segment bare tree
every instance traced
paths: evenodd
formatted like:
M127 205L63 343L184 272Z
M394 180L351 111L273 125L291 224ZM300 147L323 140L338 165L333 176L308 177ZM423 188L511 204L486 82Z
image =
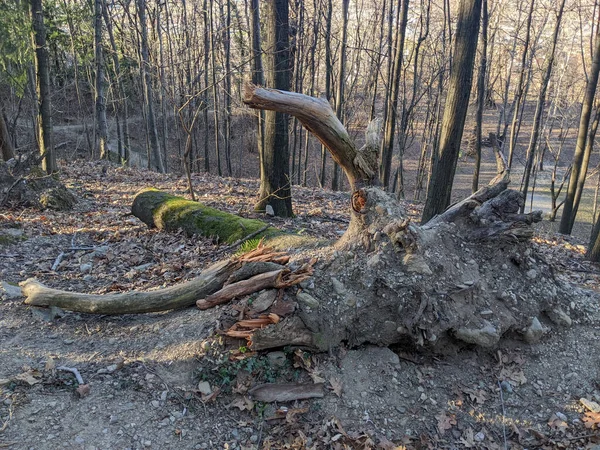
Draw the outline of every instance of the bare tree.
M472 182L472 193L476 192L478 189L481 158L482 136L483 112L485 104L487 56L488 34L488 7L487 0L482 0L481 35L481 56L477 82L477 103L476 118L475 141L475 167Z
M148 137L152 154L153 165L160 173L165 173L165 169L159 143L154 110L154 96L152 86L152 80L150 72L150 61L146 15L146 0L136 0L137 10L139 19L140 31L141 58L142 60L142 81L144 93L144 100L146 107L146 117L148 133Z
M450 202L452 188L460 147L472 84L473 70L476 51L481 10L481 0L461 0L455 39L454 54L451 67L450 81L442 123L439 152L438 156L435 160L430 179L427 196L422 219L422 223L426 223L436 215L444 211Z
M554 63L560 30L565 4L565 0L562 0L560 4L559 9L556 15L556 19L551 46L550 53L547 59L538 97L532 130L529 145L527 152L526 162L522 182L522 187L521 191L526 200L527 198L529 183L540 132L542 118L546 101L546 95ZM524 201L520 212L524 213L525 203Z
M57 171L57 167L53 143L52 116L51 108L50 75L48 51L46 44L46 30L44 22L44 15L43 11L42 0L30 0L30 7L33 30L34 64L36 75L37 111L37 142L42 160L42 168L49 174L53 173Z
M390 92L386 108L386 118L384 126L384 135L382 144L380 164L380 180L385 188L389 187L393 152L395 128L397 117L397 111L403 60L404 54L404 44L408 19L408 10L409 0L399 0L399 7L400 13L398 26L396 34L396 44L392 72L388 83Z
M264 175L261 179L258 204L254 205L256 210L265 211L267 204L271 206L275 215L285 217L293 216L291 197L291 180L289 175L288 116L279 112L265 111L265 120ZM288 0L273 0L266 4L267 41L266 64L266 86L281 90L289 90L290 82L289 16L289 7Z
M560 225L559 232L565 234L570 234L574 224L585 182L593 143L594 135L588 137L592 145L587 146L588 135L596 90L600 73L600 13L598 19L598 27L596 33L596 41L590 73L587 82L581 112L575 151L572 164L572 169L570 177Z
M95 150L101 159L109 158L107 145L108 135L108 129L106 111L105 78L105 68L103 50L103 14L105 7L104 0L94 0L94 40L96 77L95 78L95 111L96 115L95 126Z

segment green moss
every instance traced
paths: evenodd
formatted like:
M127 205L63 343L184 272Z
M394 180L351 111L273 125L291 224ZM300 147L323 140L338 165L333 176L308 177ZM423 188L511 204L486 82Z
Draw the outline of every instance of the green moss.
M200 203L167 194L162 196L161 199L153 209L152 213L156 226L161 229L170 230L182 229L189 235L199 234L209 237L217 238L220 242L230 244L262 229L266 224L259 220L244 218L208 207ZM258 235L257 238L274 236L283 233L273 227L269 227Z

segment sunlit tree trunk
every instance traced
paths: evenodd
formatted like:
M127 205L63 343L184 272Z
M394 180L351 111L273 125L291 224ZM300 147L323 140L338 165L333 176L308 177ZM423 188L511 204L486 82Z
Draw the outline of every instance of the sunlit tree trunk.
M395 127L397 116L397 109L400 90L400 81L402 70L406 29L408 18L408 8L409 0L400 0L399 3L400 12L398 28L396 34L396 44L392 72L388 89L390 90L388 101L386 107L386 120L384 126L384 135L382 145L380 168L380 180L384 187L389 187L393 152Z
M546 100L546 95L553 67L564 8L565 0L562 0L559 7L554 30L550 53L546 62L546 65L540 88L532 129L526 160L522 183L522 187L521 191L525 199L527 198L529 183L540 132L540 128ZM523 213L525 208L525 203L524 201L520 212Z
M42 0L30 0L30 7L33 30L34 64L36 75L37 113L37 142L42 160L42 168L48 175L57 171L57 167L53 143L52 117L51 106L50 77L48 50L46 44L46 29L44 23L44 16L42 4Z
M346 57L347 37L348 15L349 0L342 0L342 32L340 44L340 51L338 79L335 102L335 108L336 114L340 121L344 124L344 95L346 71ZM334 162L333 166L332 185L332 190L338 190L340 182L340 168L338 164Z
M473 69L476 52L481 9L481 0L461 0L455 37L454 55L452 59L449 87L443 117L439 151L432 170L426 201L421 222L426 223L436 215L444 211L450 203L452 187L456 168L472 84Z
M485 102L485 94L486 88L485 83L486 79L488 28L488 15L487 0L482 0L481 36L481 56L477 82L477 102L475 139L476 137L475 148L475 165L472 183L472 192L474 193L478 190L480 167L481 162L482 132L483 113Z
M600 15L598 21L598 27L596 35L596 42L591 69L587 82L581 112L575 151L573 159L572 168L566 198L564 203L559 232L565 234L570 234L574 224L586 179L591 150L591 146L586 145L588 138L588 131L590 127L590 120L600 72L600 31ZM591 136L592 146L594 136Z
M511 169L518 135L517 125L520 122L521 102L525 100L523 95L525 87L525 75L527 72L527 54L529 50L529 46L531 37L531 29L535 4L535 0L531 0L530 7L527 19L526 32L521 59L519 80L517 84L515 98L513 104L513 118L511 124L511 129L509 141L508 164L508 168Z
M103 32L103 11L105 7L103 0L94 0L94 40L96 77L95 78L95 110L96 118L95 141L96 146L95 150L101 159L105 159L109 157L107 148L108 130L106 112L105 77L105 68L102 44Z

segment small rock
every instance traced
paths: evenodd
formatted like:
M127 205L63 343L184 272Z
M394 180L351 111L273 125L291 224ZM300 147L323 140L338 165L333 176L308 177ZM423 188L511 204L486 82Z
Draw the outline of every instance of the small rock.
M74 440L76 443L81 445L82 444L85 442L84 438L83 438L80 436L76 436L74 439Z
M164 390L166 391L162 391L161 394L160 400L163 402L166 401L168 393L168 391Z
M343 296L347 293L347 290L343 283L334 277L331 278L331 279L334 291L338 294L338 295Z
M561 307L557 307L553 309L546 311L546 313L552 322L556 324L556 325L570 327L572 324L572 320L568 314L563 311Z
M532 344L538 343L546 331L539 321L538 317L534 317L531 322L531 323L527 329L524 334L524 339L527 343Z
M480 442L484 441L485 439L485 435L483 431L479 431L481 432L476 433L473 437L475 441Z
M154 408L158 408L160 406L160 402L157 400L153 400L151 403L151 404Z
M109 423L111 424L115 424L118 423L118 416L116 415L110 415L109 419Z
M199 381L197 388L200 393L204 395L209 395L213 392L212 391L210 384L206 381L201 381L200 383Z
M262 312L268 309L274 302L276 298L277 294L277 290L272 289L266 290L261 292L252 302L251 306L252 310L258 313Z
M91 272L92 268L92 265L88 263L83 263L85 264L81 264L79 269L81 273L87 273Z
M64 339L63 342L65 345L70 345L74 343L76 341L73 339Z
M300 304L312 309L317 309L319 306L319 301L309 294L308 294L304 292L300 292L296 294L296 298Z
M526 272L526 276L531 279L533 280L533 279L537 278L537 271L534 269L530 269L530 270Z
M502 391L503 391L510 394L511 393L513 392L513 389L511 384L507 381L502 381L500 384Z
M269 363L272 367L283 367L285 366L287 362L287 358L284 352L280 351L275 351L267 354L267 356Z
M258 436L256 435L251 435L250 438L251 443L256 443L258 440Z
M145 440L143 443L144 446L146 447L150 447L152 446L152 442L149 440Z
M500 335L493 325L489 321L484 321L484 326L478 329L462 328L458 329L455 334L456 338L465 342L482 346L483 347L491 347L497 344L500 338Z
M555 414L557 418L565 422L569 421L568 420L567 416L564 414L560 412L556 412Z
M275 213L273 207L270 205L266 205L265 212L266 215L271 217L275 216Z
M9 300L18 298L22 297L21 287L12 285L4 281L0 282L0 293L4 298Z

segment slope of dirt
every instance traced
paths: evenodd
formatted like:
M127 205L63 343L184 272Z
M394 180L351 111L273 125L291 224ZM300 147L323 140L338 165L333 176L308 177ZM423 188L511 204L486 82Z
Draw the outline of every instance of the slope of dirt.
M225 256L211 240L151 230L128 213L136 191L150 185L182 196L187 188L182 178L94 163L75 163L62 166L62 178L80 199L71 213L29 210L0 212L0 236L12 236L0 244L0 280L5 283L0 303L0 448L21 449L179 448L183 449L332 448L527 448L591 448L599 442L600 404L600 325L597 320L599 267L584 261L581 242L548 234L540 235L533 244L553 265L557 277L580 286L573 289L573 327L554 330L535 345L509 340L493 351L459 346L444 356L430 357L411 347L338 349L328 354L311 355L296 348L251 356L241 340L227 340L214 334L233 312L230 307L123 316L97 316L25 307L10 285L34 276L51 287L97 293L157 288L193 278L208 264ZM294 192L296 219L269 219L276 226L334 240L345 230L348 220L346 194L296 188ZM257 182L196 175L193 180L202 202L250 218ZM273 382L325 383L324 398L283 403L264 403L251 400L247 390L258 383ZM63 366L78 369L87 387L79 387L72 373L57 369ZM405 205L414 216L419 210Z

